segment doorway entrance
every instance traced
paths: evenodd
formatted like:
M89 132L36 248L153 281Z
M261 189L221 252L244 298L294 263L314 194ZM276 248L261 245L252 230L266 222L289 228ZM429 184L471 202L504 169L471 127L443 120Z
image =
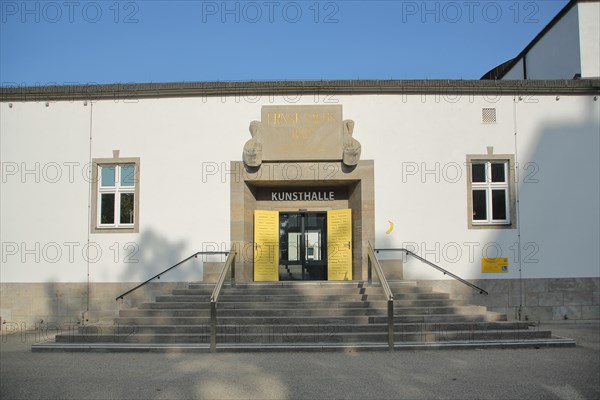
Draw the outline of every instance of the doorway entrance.
M279 212L279 280L283 281L292 280L327 280L327 212Z
M283 280L353 280L352 212L351 208L323 211L298 211L254 210L254 241L253 246L254 282L267 282Z

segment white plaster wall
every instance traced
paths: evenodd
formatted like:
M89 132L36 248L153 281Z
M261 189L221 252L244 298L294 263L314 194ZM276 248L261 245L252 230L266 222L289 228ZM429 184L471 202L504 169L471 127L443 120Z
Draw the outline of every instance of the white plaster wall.
M577 4L579 20L579 32L581 52L581 70L582 78L600 78L600 3L596 2L592 3L581 3Z
M432 95L403 97L373 96L368 107L361 106L359 98L344 100L344 113L356 120L355 135L363 144L364 158L375 158L376 224L376 247L409 247L451 271L471 278L480 277L480 260L485 251L490 257L497 256L492 250L499 248L502 254L506 254L516 235L515 231L503 231L508 234L498 239L496 230L467 230L467 170L465 164L467 154L487 154L486 146L493 146L495 154L514 154L512 97L482 97L465 95L459 98ZM411 262L404 267L407 278L442 278L440 273L417 262ZM485 107L497 108L498 123L493 125L481 124L481 109ZM393 222L395 227L391 234L385 234L389 227L389 221ZM516 272L512 269L503 277L517 277Z
M83 253L87 235L88 197L89 182L87 171L89 148L89 133L90 107L83 106L83 102L51 102L47 108L44 102L15 103L11 109L7 103L0 103L0 134L2 171L1 192L1 219L2 263L0 278L2 282L84 281L87 273L87 265Z
M600 102L594 101L593 96L560 96L558 101L555 96L538 96L533 98L537 103L521 102L517 108L518 146L518 157L521 167L521 174L519 186L521 239L524 248L530 242L529 248L523 249L523 278L558 277L582 277L599 276L600 253L598 248L600 228L599 206L600 164L599 157L600 139Z
M522 59L521 59L510 70L506 73L502 79L505 80L520 80L524 79L523 72L523 63Z
M219 165L240 157L236 150L243 146L244 124L248 116L234 104L221 105L214 99L185 98L181 99L147 99L127 103L99 102L94 105L93 158L111 157L113 149L119 149L122 157L140 157L140 211L139 234L124 235L114 234L93 234L93 240L108 248L116 242L123 251L133 243L138 252L129 263L122 254L116 266L111 258L99 266L96 276L97 281L142 281L198 251L219 249L210 244L227 242L229 235L229 181L222 181L220 174L204 180L202 176L203 164ZM202 262L193 262L184 265L162 279L168 280L202 280ZM239 119L228 118L229 112L245 116ZM211 257L208 261L219 261L221 257Z
M572 79L574 75L581 72L578 9L577 7L573 7L550 31L546 33L526 55L527 79Z
M41 103L15 103L12 109L2 102L2 158L4 175L6 162L26 163L75 161L85 165L90 155L89 123L92 112L91 158L112 157L112 150L119 149L121 157L141 157L139 234L90 234L89 241L103 253L89 264L90 282L139 282L198 250L226 249L229 242L229 161L240 160L242 147L249 138L248 123L259 118L262 104L342 104L344 116L357 122L354 135L363 147L362 159L375 159L376 247L415 247L418 252L465 278L514 278L519 277L518 230L467 230L467 190L465 161L467 154L486 154L486 146L494 146L494 154L516 154L520 166L533 161L538 167L539 183L526 185L519 179L522 245L531 242L538 244L535 265L523 265L524 278L598 276L598 147L599 105L589 96L564 96L557 102L554 96L526 97L515 106L512 96L493 97L465 96L422 95L410 96L390 95L322 96L239 98L176 98L148 99L132 102L99 101L85 108L80 101L53 103L47 108ZM31 255L5 254L1 272L2 282L86 281L88 266L80 250L88 241L88 203L89 183L83 177L57 184L22 182L10 175L2 183L2 243L77 242L75 261L52 263L42 258L38 264ZM502 256L510 258L508 274L481 274L481 256ZM164 280L200 280L203 265L195 261ZM442 278L441 274L412 261L405 268L409 278ZM481 124L481 108L497 108L497 124ZM396 225L393 231L386 235L390 220ZM531 256L531 247L522 251Z

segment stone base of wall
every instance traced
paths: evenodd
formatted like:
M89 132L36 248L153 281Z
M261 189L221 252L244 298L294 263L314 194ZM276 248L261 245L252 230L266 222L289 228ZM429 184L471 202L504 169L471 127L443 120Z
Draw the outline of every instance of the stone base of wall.
M37 326L47 324L61 325L100 324L112 325L120 309L136 307L143 302L153 301L157 295L168 294L175 288L186 288L189 283L153 282L120 300L114 300L117 296L135 286L131 283L91 283L88 300L87 283L0 283L0 318L4 328L33 329ZM563 279L485 280L474 280L470 282L490 292L488 296L482 295L471 288L453 280L435 280L419 281L419 285L430 286L435 290L450 293L452 298L463 299L471 304L486 306L489 310L507 314L510 320L550 321L563 320L585 320L600 319L600 278L561 278Z
M135 307L142 302L153 301L157 295L168 294L175 288L187 288L188 283L184 282L178 283L169 282L159 283L152 282L125 297L124 300L114 300L117 296L135 287L138 283L92 283L89 287L89 297L86 283L0 283L0 316L3 325L10 323L14 327L16 323L21 331L24 325L27 329L46 324L62 325L95 324L112 324L120 309Z
M559 278L527 279L469 280L475 285L487 291L489 295L482 295L475 290L455 280L436 280L418 281L419 285L430 286L436 291L449 292L452 298L465 300L470 304L486 306L489 310L507 314L509 320L550 321L565 320L600 320L600 277L592 278Z

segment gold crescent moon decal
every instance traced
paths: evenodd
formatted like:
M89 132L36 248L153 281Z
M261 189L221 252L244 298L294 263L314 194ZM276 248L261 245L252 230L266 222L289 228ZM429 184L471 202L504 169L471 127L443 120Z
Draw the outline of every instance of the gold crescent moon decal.
M394 228L394 224L393 222L388 220L389 224L389 228L386 232L387 235L389 235L392 231Z

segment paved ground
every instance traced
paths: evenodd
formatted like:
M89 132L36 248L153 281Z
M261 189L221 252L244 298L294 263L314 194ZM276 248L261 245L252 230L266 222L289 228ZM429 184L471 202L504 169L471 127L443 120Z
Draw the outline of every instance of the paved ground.
M600 399L600 325L596 323L547 325L555 334L576 338L579 346L572 348L494 350L455 350L354 353L265 353L223 354L99 353L34 353L30 351L31 340L23 343L19 335L4 336L1 341L0 362L0 396L1 400L46 398L57 399L178 399L195 398L218 399L287 399L291 398L414 399L450 398L463 399Z

